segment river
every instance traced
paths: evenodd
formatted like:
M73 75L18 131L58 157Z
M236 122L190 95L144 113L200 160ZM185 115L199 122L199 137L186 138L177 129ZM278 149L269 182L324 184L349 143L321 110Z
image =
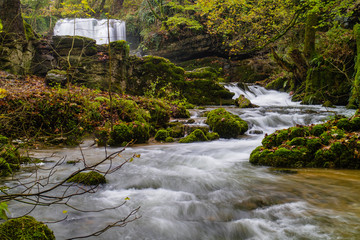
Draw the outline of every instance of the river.
M225 107L230 111L238 115L249 123L250 129L245 135L238 139L221 139L216 141L185 144L176 143L140 145L127 148L123 156L126 157L136 153L142 156L125 165L118 171L108 176L108 183L95 193L85 195L72 199L72 204L83 209L94 209L115 206L129 198L123 207L109 211L94 213L80 213L61 205L53 205L49 207L39 207L30 214L42 221L54 221L69 215L66 220L49 225L59 240L91 233L124 216L133 209L140 206L138 214L141 218L121 228L114 228L93 239L180 240L185 239L193 240L250 239L254 240L277 239L360 239L360 171L319 169L300 169L297 174L280 173L267 167L252 166L249 162L249 156L252 150L260 144L264 134L299 124L317 123L337 113L349 116L355 112L341 107L328 109L320 106L305 106L295 102L291 102L289 94L266 90L258 86L250 86L246 92L232 85L226 87L238 95L243 94L260 107L252 109L239 109L233 106ZM80 159L81 155L78 147L74 148L48 149L32 150L32 156L43 158L55 153L50 159L57 159L64 156L69 160ZM104 157L104 148L91 146L91 142L85 141L82 145L83 153L87 162L94 162ZM76 169L78 165L61 164L54 177L60 179ZM217 108L211 105L203 110L192 110L192 117L197 121L193 124L205 124L200 112ZM26 207L17 203L10 203L11 216L15 216L24 212ZM115 152L118 148L108 148L108 152ZM52 162L44 164L51 166Z

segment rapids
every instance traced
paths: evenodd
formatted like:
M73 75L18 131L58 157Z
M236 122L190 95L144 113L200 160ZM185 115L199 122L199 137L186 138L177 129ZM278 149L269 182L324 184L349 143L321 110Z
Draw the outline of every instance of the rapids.
M67 210L68 218L64 221L49 225L59 240L90 233L126 215L131 209L141 206L139 213L142 217L122 228L114 228L93 239L180 240L187 239L191 240L248 239L256 240L273 239L360 239L360 172L347 170L309 169L298 170L297 174L278 173L270 168L253 166L248 162L251 151L259 145L265 133L269 133L298 124L308 124L320 122L335 114L353 115L353 111L340 107L329 109L319 106L305 106L291 101L288 94L267 90L258 86L251 86L245 91L232 84L225 86L238 95L243 94L260 107L253 109L239 109L233 106L225 107L230 111L238 115L249 123L250 129L245 135L238 139L221 139L217 141L185 144L178 143L139 145L127 148L124 157L137 153L142 155L118 171L108 176L108 183L95 193L77 197L71 201L75 206L90 209L115 206L128 198L127 204L119 209L96 213L78 213L63 206L39 207L30 214L42 221L55 221L64 217L63 210ZM32 150L32 156L41 158L55 154L50 160L65 156L70 160L82 158L78 148ZM91 146L92 142L87 141L82 144L83 153L87 162L94 162L105 157L104 148ZM59 167L56 178L61 179L78 168L76 166L64 164ZM13 217L20 214L30 207L10 202L10 211ZM209 105L205 110L193 110L192 117L197 121L193 124L205 124L200 112L217 108ZM108 148L108 152L114 152L117 148ZM54 164L49 161L46 165Z

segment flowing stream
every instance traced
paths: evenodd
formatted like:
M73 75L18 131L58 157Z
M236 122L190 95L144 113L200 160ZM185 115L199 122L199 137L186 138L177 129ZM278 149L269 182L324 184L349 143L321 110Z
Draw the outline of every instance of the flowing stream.
M249 156L252 150L261 144L264 134L299 124L317 123L335 114L351 115L355 113L342 107L327 109L320 106L304 106L290 100L289 94L266 90L258 86L251 86L245 91L234 85L225 86L238 95L243 94L260 107L252 109L239 109L233 106L225 107L230 111L238 115L249 123L250 130L239 139L221 139L216 141L184 144L179 143L139 145L125 149L124 157L136 153L142 155L118 171L108 176L108 183L95 193L77 197L72 200L72 204L83 209L94 209L115 206L129 198L125 206L115 210L96 213L78 213L63 206L39 207L30 214L42 221L54 221L64 217L63 210L67 210L68 218L64 221L49 225L54 231L58 240L91 233L124 216L134 208L141 206L139 213L142 217L122 228L114 228L93 239L131 239L154 240L187 239L191 240L250 239L360 239L360 171L317 169L302 169L296 174L279 173L267 167L252 166L249 162ZM69 161L81 158L79 148L63 148L61 149L44 149L31 151L34 157L45 157L55 153L54 159L65 155ZM104 148L91 146L91 142L85 142L82 146L86 161L93 162L103 158L105 154ZM79 167L63 163L54 177L61 179ZM201 112L217 108L210 106L203 110L193 110L192 115L196 124L205 124ZM13 216L24 212L26 207L14 203L9 206ZM119 149L111 148L107 151L112 152Z

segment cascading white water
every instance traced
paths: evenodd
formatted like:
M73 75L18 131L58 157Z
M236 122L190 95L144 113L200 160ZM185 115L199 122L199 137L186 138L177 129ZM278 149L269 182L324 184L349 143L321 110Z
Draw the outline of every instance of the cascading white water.
M96 40L97 44L108 44L108 28L110 35L110 42L118 40L126 40L126 24L124 21L113 19L109 19L109 28L107 23L107 19L81 18L77 18L75 19L60 19L56 24L54 30L54 35L65 36L63 35L78 36L82 36L94 39Z
M141 154L141 157L126 165L117 172L107 176L109 182L96 193L73 198L70 203L81 209L98 209L119 205L126 197L131 198L124 207L108 211L88 214L76 212L61 205L38 208L30 214L42 221L55 221L64 217L63 211L67 209L68 219L49 225L59 240L89 234L126 215L133 208L141 206L140 213L143 217L122 228L114 228L97 237L90 239L146 239L150 240L189 239L209 240L226 239L232 240L247 239L255 240L270 239L294 240L299 239L359 239L360 235L360 192L355 189L360 183L359 171L314 170L306 169L295 175L279 175L266 168L253 166L248 162L251 151L260 144L264 134L247 134L239 139L221 139L217 141L185 144L174 143L131 147L124 152L123 156L130 156L134 153ZM256 95L252 100L258 99L259 108L249 109L239 109L233 106L225 107L230 111L240 116L250 124L251 129L258 129L271 134L276 129L317 122L332 114L320 106L304 106L294 103L285 104L275 101L276 106L269 106L269 101L284 98L284 93L269 91L257 86L252 92L242 91L247 96ZM68 160L75 160L84 154L88 165L104 157L104 148L96 148L87 143L81 152L75 148L57 149L56 156L68 156ZM78 167L65 164L58 168L56 178L62 179ZM27 210L24 206L19 207L19 203L10 203L10 211L14 217ZM49 150L35 150L31 153L36 157L50 156L55 150ZM335 108L333 112L349 115L355 112L344 108ZM207 111L216 107L209 107L200 111ZM119 149L109 148L109 153Z
M273 90L268 90L260 86L255 85L251 85L247 86L248 89L246 90L239 88L236 83L226 84L225 86L228 90L234 93L233 99L237 99L240 95L244 95L247 98L254 104L261 106L298 106L301 104L298 102L292 102L290 97L289 94L283 92L283 93Z

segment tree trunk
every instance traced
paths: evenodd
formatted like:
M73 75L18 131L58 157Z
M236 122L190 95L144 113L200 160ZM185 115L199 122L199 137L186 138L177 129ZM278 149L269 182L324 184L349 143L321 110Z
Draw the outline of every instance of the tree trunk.
M356 109L359 105L360 101L360 24L356 24L354 27L354 33L356 41L357 53L356 61L355 65L356 73L355 78L353 82L353 87L351 97L348 106L348 108L352 108Z
M311 59L315 54L315 43L316 31L315 27L318 23L318 17L317 13L313 12L309 12L307 16L305 30L304 50L304 54L307 59Z
M23 20L21 14L20 4L20 0L0 0L0 19L2 23L3 27L3 30L8 33L14 33L19 37L23 39L25 38L25 34Z

